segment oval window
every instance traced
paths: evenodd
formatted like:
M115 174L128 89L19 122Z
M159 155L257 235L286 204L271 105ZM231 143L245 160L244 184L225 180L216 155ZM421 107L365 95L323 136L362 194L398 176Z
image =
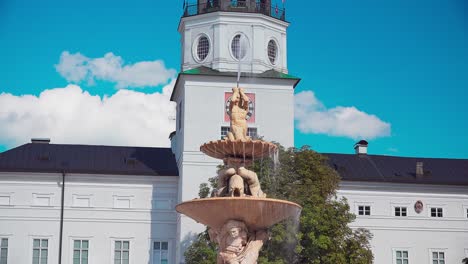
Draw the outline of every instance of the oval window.
M240 35L242 34L237 34L232 40L231 44L231 48L232 54L237 60L241 60L244 59L247 53L248 47L248 42L245 36Z
M277 45L275 41L274 40L270 40L267 47L269 62L270 60L271 64L276 64L277 57L278 51Z
M198 39L197 48L197 56L199 61L201 61L205 60L209 53L210 48L210 44L208 39L206 36L202 36Z

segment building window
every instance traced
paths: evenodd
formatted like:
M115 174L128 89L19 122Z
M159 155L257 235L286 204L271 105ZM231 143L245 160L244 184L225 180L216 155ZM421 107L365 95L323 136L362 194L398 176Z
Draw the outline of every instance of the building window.
M436 208L431 208L431 217L443 217L443 208L438 207Z
M274 40L270 40L268 43L267 51L268 53L268 57L271 64L276 64L276 62L278 51L277 45L275 41Z
M8 239L6 238L1 238L0 243L0 264L7 264L8 258Z
M409 264L408 251L402 251L398 250L396 251L395 252L395 256L396 264Z
M33 239L33 256L32 263L35 264L47 264L48 258L48 239Z
M248 43L246 37L240 34L238 34L232 39L231 46L231 52L235 59L240 60L244 59L247 53L248 45Z
M182 100L181 102L177 104L177 118L176 116L177 120L178 130L180 131L182 129L183 121L182 123L183 115L183 105Z
M252 139L258 139L257 128L248 128L247 132L247 136L248 136ZM223 138L227 137L228 132L230 132L230 127L226 126L222 126L221 129L221 139L225 139Z
M132 196L114 196L114 208L122 208L126 209L131 208L131 200Z
M210 44L208 39L206 36L202 36L198 38L196 49L196 53L198 61L201 62L205 60L209 53L210 48Z
M466 216L468 219L468 207L466 210Z
M89 241L87 240L74 240L73 247L73 264L88 264L88 257Z
M395 216L407 216L407 207L395 207Z
M51 200L52 194L35 194L37 193L33 194L33 205L36 206L51 206Z
M445 264L445 253L443 252L432 252L432 264Z
M90 207L90 195L75 195L74 193L73 198L73 206L78 207Z
M169 243L166 241L154 241L153 244L153 264L168 264L168 251Z
M11 199L10 195L4 194L0 194L0 205L9 206L10 206L10 203Z
M371 207L369 206L365 206L361 205L359 206L358 207L358 215L365 215L367 216L371 214Z
M120 241L115 241L114 258L114 264L129 264L129 246L130 242L128 241L118 240Z

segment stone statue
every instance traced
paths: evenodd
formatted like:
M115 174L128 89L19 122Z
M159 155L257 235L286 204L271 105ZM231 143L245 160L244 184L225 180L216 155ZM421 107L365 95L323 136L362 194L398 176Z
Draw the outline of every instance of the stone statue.
M210 239L219 245L219 249L217 259L217 264L243 264L256 263L258 257L258 253L264 242L267 238L267 232L264 230L260 230L249 234L246 226L244 222L236 220L228 220L220 230L209 229Z
M217 184L217 188L211 196L222 197L228 196L235 197L251 196L254 197L266 198L266 194L262 191L258 177L256 173L243 167L235 168L231 167L229 168L220 170L218 174ZM246 188L244 183L248 184L247 185L247 190Z
M249 98L245 94L243 88L236 87L232 89L233 93L231 99L229 107L230 111L230 123L231 131L227 135L227 139L232 140L232 141L237 140L246 141L251 139L247 135L247 122L246 118L247 118Z
M250 192L253 197L259 197L264 198L267 196L266 195L261 189L260 183L258 177L256 173L243 167L240 167L237 171L238 174L245 180L248 185L249 189Z

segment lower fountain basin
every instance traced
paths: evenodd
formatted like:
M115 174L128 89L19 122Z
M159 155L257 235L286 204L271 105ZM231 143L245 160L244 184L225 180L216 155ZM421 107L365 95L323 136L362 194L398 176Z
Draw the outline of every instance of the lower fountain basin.
M177 212L181 213L193 219L198 222L215 229L220 228L229 220L236 220L243 221L248 227L250 231L254 231L268 228L277 223L288 218L295 218L299 217L302 207L295 203L287 201L267 198L247 197L215 197L213 198L196 199L190 201L184 202L176 206Z

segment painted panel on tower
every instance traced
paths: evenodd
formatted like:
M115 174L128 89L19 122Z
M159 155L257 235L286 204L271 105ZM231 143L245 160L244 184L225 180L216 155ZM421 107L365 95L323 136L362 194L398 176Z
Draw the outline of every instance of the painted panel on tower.
M255 94L253 93L246 93L246 94L249 99L249 104L247 116L247 122L250 123L255 123ZM230 122L229 111L229 105L231 100L232 94L232 92L225 92L225 96L224 99L225 103L224 120L226 122Z

